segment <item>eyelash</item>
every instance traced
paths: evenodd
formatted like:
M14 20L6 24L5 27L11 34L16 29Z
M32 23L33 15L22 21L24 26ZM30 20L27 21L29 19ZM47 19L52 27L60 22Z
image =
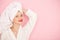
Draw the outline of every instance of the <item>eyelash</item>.
M17 15L16 17L18 17Z
M20 15L21 18L23 15ZM18 17L18 16L19 15L15 16Z

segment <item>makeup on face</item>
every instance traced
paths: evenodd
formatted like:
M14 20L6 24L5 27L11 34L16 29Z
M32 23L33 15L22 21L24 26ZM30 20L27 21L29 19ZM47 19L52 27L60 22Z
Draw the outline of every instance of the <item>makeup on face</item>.
M17 21L22 22L23 22L23 19L21 19Z

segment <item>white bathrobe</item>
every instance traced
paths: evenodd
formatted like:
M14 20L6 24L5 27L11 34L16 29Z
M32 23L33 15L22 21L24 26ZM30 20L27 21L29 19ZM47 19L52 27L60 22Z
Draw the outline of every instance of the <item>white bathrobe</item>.
M4 16L4 18L3 17L0 17L2 19L0 20L0 31L1 31L1 37L0 40L29 40L30 35L35 25L36 24L37 16L36 13L33 12L33 11L31 11L29 8L28 11L25 14L28 16L29 19L29 21L27 22L27 24L25 24L25 26L22 28L22 26L20 26L19 30L18 30L17 39L12 31L8 25L9 25L9 23L12 23L10 21L8 21L10 19L7 17L7 15ZM15 15L15 14L11 14L12 12L10 11L11 10L11 7L10 7L10 9L8 9L9 7L5 9L9 10L11 13L8 15L12 21L14 17L10 15ZM10 13L5 10L3 13L6 12L6 13ZM19 7L17 7L17 10L19 10ZM13 12L13 13L16 13L16 12ZM4 19L4 18L7 18L7 19ZM22 9L20 8L20 10ZM15 9L14 10L17 11ZM7 25L8 27L6 27ZM17 4L15 3L17 5ZM10 5L11 6L11 5ZM2 20L3 19L3 20ZM7 20L7 21L6 21Z

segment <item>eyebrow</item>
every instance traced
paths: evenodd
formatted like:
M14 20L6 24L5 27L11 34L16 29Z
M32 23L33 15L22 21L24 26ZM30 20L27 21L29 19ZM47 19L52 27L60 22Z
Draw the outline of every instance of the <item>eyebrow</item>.
M20 10L17 11L20 12Z

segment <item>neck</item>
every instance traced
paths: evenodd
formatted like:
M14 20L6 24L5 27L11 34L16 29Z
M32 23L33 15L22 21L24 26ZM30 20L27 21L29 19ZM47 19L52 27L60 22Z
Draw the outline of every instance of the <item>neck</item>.
M21 26L18 24L13 24L12 26L12 30L13 28L16 32L19 28Z

